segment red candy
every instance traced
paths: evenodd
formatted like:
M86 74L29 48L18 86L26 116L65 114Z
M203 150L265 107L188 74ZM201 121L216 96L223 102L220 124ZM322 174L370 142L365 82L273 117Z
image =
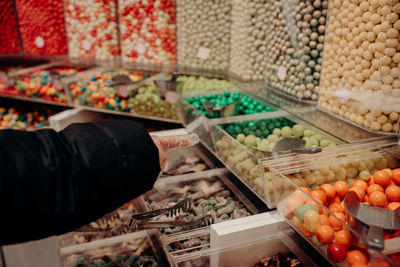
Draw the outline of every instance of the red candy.
M68 53L66 38L66 34L63 10L63 5L62 0L39 1L37 0L16 0L17 10L24 52L32 54L60 55Z
M20 44L18 36L18 32L16 24L15 10L14 9L11 0L4 0L0 2L0 53L15 53L20 52L21 48L20 49Z
M175 1L169 0L119 0L120 36L122 51L122 61L150 64L176 64L176 48Z

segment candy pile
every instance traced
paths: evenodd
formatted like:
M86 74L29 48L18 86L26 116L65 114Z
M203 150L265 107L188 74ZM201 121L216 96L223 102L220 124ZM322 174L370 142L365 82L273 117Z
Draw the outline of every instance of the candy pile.
M365 164L363 171L359 172L357 180L345 181L339 180L334 176L332 181L338 180L334 183L328 183L322 184L324 180L319 181L322 185L317 187L312 191L305 187L300 188L306 193L314 198L314 201L298 189L295 190L286 201L283 210L286 216L296 228L298 228L304 236L312 240L313 244L320 247L328 256L334 262L341 262L345 260L351 266L358 264L364 264L356 266L367 266L370 260L367 252L357 247L353 242L350 234L347 228L352 226L351 221L348 221L343 203L344 198L349 191L354 191L358 196L361 201L367 204L391 210L397 209L400 205L400 169L386 169L377 171L371 176ZM400 230L396 231L385 231L385 239L388 239L400 236ZM354 178L361 166L361 161L358 166L349 166L356 169L349 173L349 169L347 169L346 175ZM374 165L373 160L369 163ZM380 166L375 163L375 167ZM331 170L326 170L327 174ZM324 210L321 206L325 206Z
M168 220L175 220L191 222L209 215L213 218L213 222L215 223L242 217L249 216L250 214L246 209L226 187L216 178L208 178L190 182L183 182L176 184L170 184L162 187L162 191L155 189L145 194L144 198L151 210L169 207L174 205L185 197L194 200L190 211L183 212L171 218L164 215L156 218L163 221ZM174 233L186 228L179 227L162 229L163 233Z
M183 83L183 85L176 88L185 95L193 93L196 94L203 92L219 90L228 91L233 91L238 89L238 86L232 82L227 80L218 79L214 78L209 78L201 76L198 77L194 76L179 76L177 81Z
M176 64L176 45L175 36L176 32L175 19L175 1L171 0L119 0L120 33L122 60L128 62L151 64Z
M134 108L134 112L140 114L153 116L177 120L178 119L174 104L172 105L163 99L161 97L158 88L154 82L146 83L142 88L140 88L138 93L133 100Z
M144 75L132 73L122 70L115 70L117 71L97 72L83 78L76 83L72 83L69 87L72 92L72 96L75 104L80 104L100 108L104 108L121 111L128 112L133 109L133 99L129 96L127 99L118 97L115 87L111 86L112 80L113 77L119 75L126 75L133 81L137 81L143 78Z
M154 252L151 246L150 240L147 238L140 238L138 239L130 240L112 246L108 245L105 245L62 257L61 262L61 266L66 267L74 266L79 267L91 266L96 267L139 266L143 266L154 267L158 266L157 261L154 256Z
M0 107L0 129L12 129L31 130L43 128L48 126L47 118L56 113L48 109L42 108L37 109L37 108L31 110L19 108L11 107L7 108L3 107Z
M276 27L280 26L280 21L273 18L273 6L272 1L265 0L259 1L253 0L249 1L233 0L232 5L231 45L231 49L229 70L233 73L239 76L245 80L261 80L265 78L266 70L266 65L272 43L276 40L268 38L270 27Z
M18 95L35 98L40 98L46 100L62 103L67 103L68 101L66 94L65 94L63 85L60 80L62 78L77 73L78 69L70 67L59 67L43 70L38 70L30 72L26 74L21 75L16 78L15 87L18 91Z
M119 54L116 1L112 0L102 1L91 0L87 1L71 0L64 0L65 10L65 16L68 42L69 56L75 58L94 58L100 60L108 60L115 59Z
M281 7L282 15L278 14L275 22L279 24L279 18L282 17L281 23L285 25L280 33L274 29L271 34L277 39L279 44L284 44L283 48L276 47L272 50L277 61L273 60L268 62L267 69L270 70L267 76L267 80L272 86L281 90L300 99L313 100L317 100L317 96L322 66L322 57L328 1L319 1L292 0L290 4ZM289 36L284 36L287 32Z
M187 67L215 70L227 70L229 65L230 36L231 14L231 1L223 0L216 1L208 0L183 0L178 2L177 9L177 26L178 64Z
M78 231L74 232L67 233L59 237L59 243L61 247L72 246L72 245L81 244L93 241L125 234L132 232L132 230L129 226L130 218L131 215L136 212L135 206L132 201L127 203L123 206L119 208L115 211L106 215L91 223L78 229Z
M298 260L296 256L292 253L288 253L288 254L284 253L280 253L274 256L268 256L262 259L258 262L253 265L253 267L269 267L288 266L293 267L297 266L300 267L304 267L305 265Z
M24 52L32 54L45 54L49 55L68 54L68 49L66 39L66 34L62 0L55 0L42 2L33 0L17 0L16 4L21 35L22 39Z
M319 106L323 109L335 114L357 124L376 131L391 132L396 132L399 115L398 104L398 98L400 94L400 69L399 36L400 22L399 18L400 10L400 3L385 0L383 1L348 1L340 2L334 1L329 7L329 23L327 27L327 32L324 51L324 70L321 80L321 89L319 101Z
M138 89L137 93L133 92L125 97L119 95L115 86L112 86L112 78L118 75L127 75L131 81L138 81L144 78L144 74L133 73L123 70L99 72L87 76L75 83L70 84L70 88L74 102L74 103L93 107L147 115L171 119L177 119L177 115L173 106L161 98L157 87L154 82L145 83L142 87Z
M186 98L188 102L205 115L210 118L215 118L221 116L218 114L209 114L205 109L203 105L204 101L208 100L212 103L214 107L225 106L231 104L236 103L236 109L233 116L269 112L276 110L269 106L262 104L246 95L239 92L238 91L234 92L225 91L223 94L211 94L203 96L194 97L190 97Z
M0 1L0 26L1 24L0 33L0 53L15 53L20 52L20 48L21 50L18 34L18 29L17 31L15 12L13 6L12 1Z

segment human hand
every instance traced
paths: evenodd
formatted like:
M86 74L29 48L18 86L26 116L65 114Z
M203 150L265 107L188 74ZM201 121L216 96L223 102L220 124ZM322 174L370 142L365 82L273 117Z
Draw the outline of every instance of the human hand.
M162 169L166 160L166 152L168 149L187 146L192 144L192 140L188 137L184 136L166 136L162 137L152 136L151 137L154 143L157 147L159 151L159 158L160 168Z

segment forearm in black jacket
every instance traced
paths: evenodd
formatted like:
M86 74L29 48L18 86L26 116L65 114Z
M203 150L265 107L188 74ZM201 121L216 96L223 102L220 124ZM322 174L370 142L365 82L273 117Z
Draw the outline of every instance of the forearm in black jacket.
M59 133L52 130L42 130L31 132L8 130L0 130L0 210L1 214L0 225L0 244L17 243L41 238L70 231L91 222L100 217L112 211L137 196L151 189L160 170L158 156L158 150L152 141L146 130L142 125L129 121L110 121L101 123L74 124Z

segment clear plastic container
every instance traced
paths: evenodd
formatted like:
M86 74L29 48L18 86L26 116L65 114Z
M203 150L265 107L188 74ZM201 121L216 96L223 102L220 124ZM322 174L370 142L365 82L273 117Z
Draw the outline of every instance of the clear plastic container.
M162 0L155 2L140 0L131 1L129 2L121 0L118 3L118 9L121 50L122 61L127 62L143 64L169 65L176 64L176 20L175 22L176 12L175 7L176 3L172 0Z
M158 260L148 231L141 231L139 232L131 233L119 236L98 240L82 244L60 248L60 266L73 266L79 264L102 264L114 262L123 262L127 264L135 262L144 264L157 263Z
M120 53L118 38L117 5L117 1L113 0L109 1L97 1L93 0L87 1L67 0L63 0L64 4L64 9L66 24L66 32L68 44L68 53L70 58L77 59L94 59L100 61L108 61L116 59Z
M12 1L3 1L0 5L0 11L1 9L0 18L0 25L3 25L0 29L0 53L3 54L13 53L17 53L21 51L21 46L19 32L17 25L16 14Z
M271 151L278 140L284 137L298 136L306 141L306 147L331 147L344 142L295 117L284 111L278 111L268 114L256 114L245 119L239 120L226 119L225 121L221 120L212 129L213 140L215 144L216 153L221 161L237 176L262 200L266 203L269 208L275 208L275 202L271 177L267 170L261 172L259 166L259 160L266 157L271 156ZM263 153L261 150L268 151ZM298 110L299 114L302 111Z
M68 104L68 98L63 84L60 80L66 77L74 75L81 71L85 70L85 68L59 63L50 63L41 65L33 67L9 72L9 76L13 82L14 88L18 91L17 95L25 97L63 104Z
M367 130L382 134L394 134L398 127L399 116L400 84L399 71L400 56L398 43L399 39L398 29L400 29L398 17L399 4L395 1L389 1L374 3L367 1L354 2L344 5L334 2L329 6L327 31L323 61L324 61L324 68L321 79L321 86L318 104L321 109ZM352 14L348 19L346 14Z
M400 251L399 243L390 251L379 252L365 247L365 238L352 228L352 220L348 217L344 207L340 204L348 190L354 190L362 200L375 205L380 205L372 194L384 194L380 192L374 192L370 185L376 180L371 181L370 176L381 175L377 171L399 168L399 162L392 155L399 156L399 148L395 139L380 138L380 140L361 142L339 146L313 155L297 155L288 153L285 157L263 159L260 165L266 170L270 169L272 176L272 180L276 203L279 212L289 223L295 229L328 259L332 262L341 262L339 266L349 266L344 260L346 255L361 253L352 250L359 250L369 262L373 261L374 266L388 256L392 257L392 261L397 261L393 254ZM394 237L393 232L385 232L385 248L388 241ZM365 190L364 185L368 188L369 194ZM369 197L365 200L363 194ZM336 250L341 253L331 252ZM347 248L351 245L351 249Z
M291 258L297 258L307 266L318 266L311 257L311 255L303 251L305 247L300 247L302 242L298 239L296 233L285 224L264 220L255 226L254 221L246 223L248 226L241 226L233 221L233 225L220 224L228 232L232 229L236 228L235 232L223 236L219 236L215 229L208 227L189 232L170 235L171 236L162 236L161 239L164 251L171 266L252 266L261 260L266 258L275 256L279 253L287 255L289 254ZM250 219L257 216L253 216L247 219Z
M174 106L163 99L154 81L155 77L149 78L152 73L146 74L142 72L130 71L124 69L102 68L95 68L70 79L66 79L62 82L67 86L69 95L73 104L84 106L89 108L106 110L106 112L120 114L121 112L128 115L176 123L179 122L177 113ZM125 79L120 82L119 79L122 75ZM117 81L112 79L118 76Z
M177 60L179 65L184 67L214 70L227 70L229 66L230 42L231 10L231 1L224 0L218 1L204 0L202 1L198 0L194 1L185 0L177 2Z
M29 54L52 55L64 55L68 54L68 50L65 23L63 11L63 0L57 0L50 2L41 3L34 0L18 0L15 1L17 12L24 53Z

